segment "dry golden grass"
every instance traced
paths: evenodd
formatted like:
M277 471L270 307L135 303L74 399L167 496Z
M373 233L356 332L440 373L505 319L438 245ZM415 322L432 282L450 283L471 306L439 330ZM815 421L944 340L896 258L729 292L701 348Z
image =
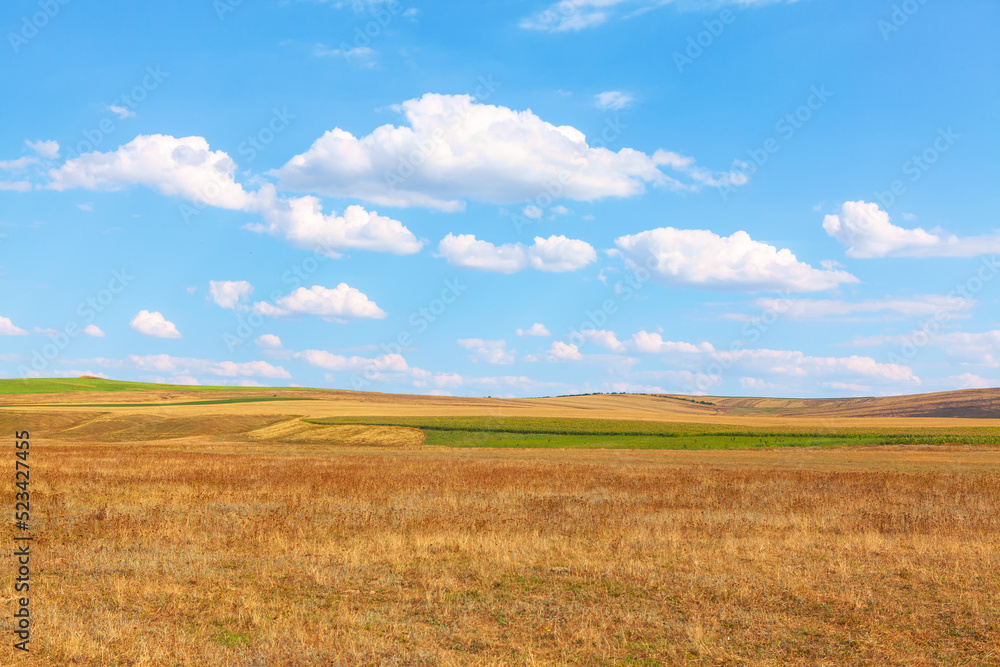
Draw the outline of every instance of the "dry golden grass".
M309 391L303 395L323 400L152 408L2 408L0 426L32 431L35 651L29 663L0 648L0 664L69 665L648 665L671 664L967 665L1000 664L1000 608L1000 458L994 448L906 447L717 451L469 449L427 448L420 430L398 427L316 426L298 418L355 415L621 418L795 428L997 426L1000 420L871 415L949 412L959 404L982 410L992 395L914 397L853 403L721 399L716 407L654 397L598 396L503 401ZM126 397L134 402L193 400L206 396L173 390ZM0 564L4 617L13 613L12 562ZM127 400L121 395L57 395L58 403L100 403ZM5 523L0 538L10 546L13 528ZM0 404L25 403L25 396L4 396Z
M33 508L36 519L36 665L370 665L947 664L1000 664L997 592L1000 584L1000 465L993 451L969 448L866 450L673 451L403 450L334 447L310 441L286 421L261 427L298 440L287 446L255 436L107 442L33 436ZM10 564L2 566L4 591L10 591ZM14 600L7 596L3 612L9 619Z
M270 445L278 443L280 448L290 444L328 444L332 441L342 445L360 447L387 447L402 449L422 445L425 440L423 432L416 428L385 426L351 425L321 426L304 422L300 419L295 418L281 421L263 428L256 429L246 435L248 441Z

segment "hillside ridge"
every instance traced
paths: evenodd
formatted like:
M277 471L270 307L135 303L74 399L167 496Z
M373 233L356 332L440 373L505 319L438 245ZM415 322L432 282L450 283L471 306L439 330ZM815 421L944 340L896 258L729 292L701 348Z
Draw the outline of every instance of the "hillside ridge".
M437 411L452 409L461 414L491 414L507 411L570 410L584 417L589 412L605 414L616 412L644 415L654 418L700 418L750 416L836 418L887 418L906 417L992 419L1000 418L1000 388L972 389L883 397L801 398L712 396L693 396L674 394L591 394L529 398L458 397L352 391L335 389L255 387L215 387L137 383L86 377L73 379L0 379L0 406L48 405L69 407L100 403L128 405L139 403L174 403L205 399L208 392L212 398L252 399L256 398L319 399L332 406L364 405L367 410L392 410L404 407Z

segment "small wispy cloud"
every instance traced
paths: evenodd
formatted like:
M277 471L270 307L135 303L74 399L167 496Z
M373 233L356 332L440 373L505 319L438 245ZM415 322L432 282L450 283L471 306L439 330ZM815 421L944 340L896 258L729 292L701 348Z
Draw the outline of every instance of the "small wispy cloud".
M106 109L113 113L121 119L131 118L136 116L135 112L125 107L118 105L108 105Z
M599 93L595 97L595 103L598 108L604 110L620 110L628 107L632 105L634 101L634 96L630 94L619 91L607 91Z
M373 67L376 51L370 47L362 46L357 46L349 48L331 48L321 43L315 45L312 50L312 55L319 58L332 57L341 57L351 63L364 67Z

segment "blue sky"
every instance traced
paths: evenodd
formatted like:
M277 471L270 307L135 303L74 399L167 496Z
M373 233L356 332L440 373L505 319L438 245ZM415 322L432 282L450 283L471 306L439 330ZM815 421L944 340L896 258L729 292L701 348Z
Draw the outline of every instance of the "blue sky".
M992 386L1000 382L996 158L1000 144L1000 6L985 0L878 2L816 0L719 2L620 0L450 3L192 0L162 3L8 2L2 10L5 114L0 150L0 375L7 377L99 375L120 379L209 384L297 385L414 393L519 396L615 391L797 396L881 395Z

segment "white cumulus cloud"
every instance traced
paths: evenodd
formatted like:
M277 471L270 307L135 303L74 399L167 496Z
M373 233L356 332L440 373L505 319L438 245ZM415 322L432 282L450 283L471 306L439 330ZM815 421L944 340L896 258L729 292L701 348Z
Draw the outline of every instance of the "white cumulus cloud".
M105 337L105 333L96 325L90 324L83 328L82 333L88 336L93 337L98 337L102 338Z
M319 251L331 257L339 257L342 250L357 249L406 254L417 253L423 245L401 222L365 210L362 206L349 206L341 217L335 213L323 214L320 201L314 195L288 198L278 195L272 183L262 184L257 191L247 191L235 178L237 167L229 155L222 151L212 151L204 138L196 136L178 138L168 135L141 135L114 151L86 153L49 171L49 188L60 190L79 188L98 190L118 190L131 185L145 185L168 195L182 198L181 214L188 219L206 206L241 211L260 216L264 222L245 225L249 230L282 236L294 246Z
M626 350L626 345L619 341L614 331L587 329L580 332L580 334L587 342L591 342L612 352L622 352Z
M439 243L438 254L443 257L453 266L462 268L505 273L512 273L523 270L527 265L527 257L523 244L504 244L498 246L486 241L478 240L471 234L463 234L455 235L450 233Z
M725 238L707 230L687 230L665 227L620 237L615 240L619 252L633 269L646 268L660 281L672 286L724 290L750 291L781 290L800 292L830 290L844 283L858 283L858 279L845 271L832 269L818 269L799 261L791 251L753 240L746 231L739 231Z
M14 325L10 318L0 316L0 336L21 336L28 335L27 331Z
M577 345L560 341L553 341L547 355L550 361L577 361L582 359L582 356Z
M278 336L271 334L264 334L256 339L256 343L259 347L267 349L281 349L283 346L282 342Z
M41 158L52 159L58 157L60 150L60 146L58 142L54 140L42 140L36 141L26 140L25 144Z
M527 329L516 329L516 335L524 337L546 337L551 335L550 331L542 324L537 322Z
M142 310L130 321L130 328L139 333L147 336L163 338L181 338L181 334L173 323L167 320L160 312L154 311Z
M823 222L823 228L829 235L847 246L846 255L857 258L873 258L889 256L928 257L970 257L990 253L1000 252L1000 231L981 236L961 237L936 229L928 231L921 228L907 229L891 223L890 216L875 203L855 201L843 203L839 215L827 215Z
M311 288L300 287L289 294L278 299L273 305L266 302L257 302L252 308L261 314L273 317L286 317L298 315L313 315L326 320L342 322L352 319L382 319L386 317L386 313L364 293L344 283L340 283L335 289L314 284Z
M595 261L597 257L595 249L588 243L582 240L570 239L562 235L554 235L547 238L535 237L533 245L527 248L528 263L533 269L550 272L563 272L576 271Z
M513 273L529 268L549 272L564 272L577 270L595 261L597 257L595 249L588 243L558 235L547 238L535 237L533 245L529 246L519 243L496 245L486 241L479 240L472 234L455 235L450 233L439 243L438 254L443 257L454 267L506 273Z
M357 249L398 254L415 254L424 246L401 222L356 205L349 205L341 216L334 213L324 214L319 199L311 195L285 199L277 195L272 185L266 184L255 196L251 211L259 211L264 222L247 224L246 228L252 231L282 236L293 246L306 249L318 250L331 257L339 257L341 249Z
M427 94L398 105L408 124L400 126L383 125L361 139L338 127L323 134L310 148L273 172L283 189L339 197L353 197L381 205L429 207L447 211L463 210L467 200L498 204L511 204L531 200L548 188L557 188L555 196L591 202L606 197L629 197L643 193L648 184L688 190L738 176L729 173L714 175L694 166L693 159L660 149L651 155L627 147L617 151L589 145L584 134L572 126L549 124L532 112L479 103L470 95Z
M241 300L248 298L254 290L253 286L247 281L210 281L209 288L209 296L217 305L223 308L235 309Z
M630 348L642 353L653 354L660 354L677 353L688 354L709 353L714 350L710 343L704 342L698 345L681 341L664 341L660 333L640 331L632 335Z
M234 179L236 164L224 151L212 151L204 138L196 136L179 138L157 134L139 136L112 152L91 152L69 160L59 167L49 171L50 189L61 190L78 187L95 190L118 190L130 185L141 184L158 190L164 194L225 209L240 210L247 208L250 200L248 193Z

